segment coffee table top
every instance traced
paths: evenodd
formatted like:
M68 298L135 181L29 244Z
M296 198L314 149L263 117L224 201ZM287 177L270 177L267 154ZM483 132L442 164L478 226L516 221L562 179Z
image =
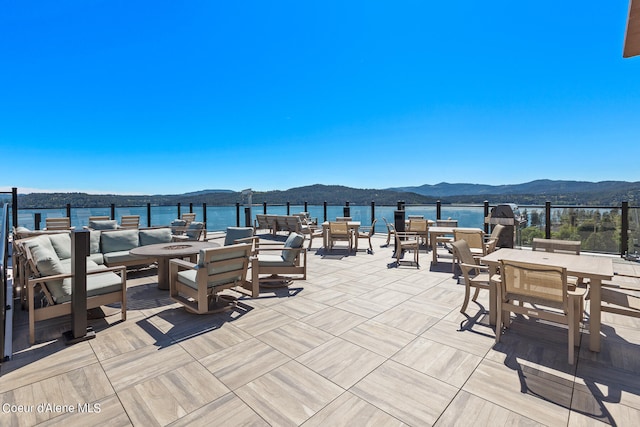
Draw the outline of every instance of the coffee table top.
M148 245L141 246L134 248L129 251L132 255L160 257L180 257L198 253L201 249L219 247L220 243L197 241L185 241L181 242L173 242Z

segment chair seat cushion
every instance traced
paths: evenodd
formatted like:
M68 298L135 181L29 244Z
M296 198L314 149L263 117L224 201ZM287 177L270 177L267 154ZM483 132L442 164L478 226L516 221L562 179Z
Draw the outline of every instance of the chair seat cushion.
M89 297L121 291L122 289L122 278L113 272L106 272L104 273L93 274L87 276L87 296ZM71 292L69 288L69 292L55 299L56 303L63 303L71 300Z
M288 261L284 259L281 255L269 254L258 254L258 263L260 267L289 267L295 265L293 261Z
M104 263L108 265L117 265L123 262L128 263L134 261L140 260L142 263L150 258L130 254L128 250L124 251L119 251L107 253L103 255L104 259Z
M197 283L197 269L193 269L191 270L187 270L179 271L177 275L177 281L195 290L198 290ZM236 281L233 279L224 279L207 283L207 288L211 289L217 286L226 285Z

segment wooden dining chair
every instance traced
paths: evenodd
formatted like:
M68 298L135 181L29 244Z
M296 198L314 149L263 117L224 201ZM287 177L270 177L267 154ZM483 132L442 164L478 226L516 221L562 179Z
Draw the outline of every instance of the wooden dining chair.
M353 234L346 221L338 221L329 223L328 242L329 250L332 251L336 241L346 241L348 244L348 248L349 254L352 250L353 244Z
M580 307L583 303L586 289L580 288L573 290L568 289L566 268L554 266L501 260L501 281L498 287L498 301L496 329L496 343L500 342L503 327L508 328L510 324L510 313L515 313L557 323L568 325L568 361L569 365L574 365L574 346L579 343Z
M462 306L460 312L465 313L469 302L471 287L476 288L472 300L476 301L479 295L480 288L490 290L491 284L489 270L488 266L479 265L479 259L474 259L467 242L464 240L459 240L451 243L455 255L459 261L459 265L462 272L465 284L465 298Z

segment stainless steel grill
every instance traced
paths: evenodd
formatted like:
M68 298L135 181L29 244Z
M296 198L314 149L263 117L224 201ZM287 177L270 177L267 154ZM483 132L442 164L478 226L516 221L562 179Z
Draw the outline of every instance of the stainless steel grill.
M498 240L497 247L506 248L512 248L520 245L521 240L520 235L521 228L526 225L526 220L521 214L517 205L512 203L507 203L498 205L492 208L489 216L485 218L485 223L490 225L492 230L498 224L505 226L505 227Z

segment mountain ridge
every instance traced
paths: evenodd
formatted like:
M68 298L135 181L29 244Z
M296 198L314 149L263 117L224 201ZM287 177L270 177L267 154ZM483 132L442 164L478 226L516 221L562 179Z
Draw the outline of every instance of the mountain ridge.
M461 184L441 183L433 185L426 184L418 187L400 187L385 189L361 189L344 186L317 184L290 188L286 190L254 191L252 199L253 204L286 204L301 205L306 202L312 205L322 205L325 201L330 205L344 205L347 201L354 205L367 205L373 202L380 205L395 205L400 199L409 204L433 204L438 200L446 204L475 204L482 203L486 200L493 204L510 202L522 205L534 205L543 204L547 201L557 205L619 206L622 201L627 201L631 204L640 199L640 182L614 181L591 182L585 181L568 181L536 180L527 183L495 186L482 184ZM207 204L211 206L232 205L236 203L244 204L247 200L241 193L231 190L216 189L195 191L182 194L162 195L93 195L85 193L40 193L18 194L18 203L21 208L62 208L68 204L77 207L103 207L111 205L124 206L140 206L148 203L154 205L175 205L179 203Z

